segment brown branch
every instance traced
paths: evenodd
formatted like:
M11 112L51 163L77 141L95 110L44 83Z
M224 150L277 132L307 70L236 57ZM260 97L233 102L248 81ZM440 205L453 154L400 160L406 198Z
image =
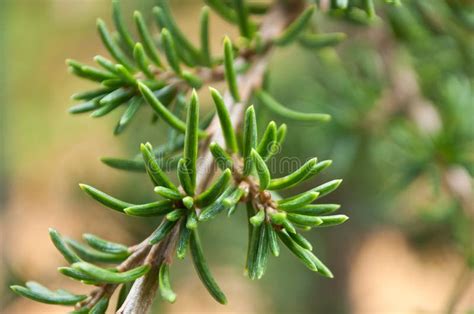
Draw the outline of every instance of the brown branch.
M146 263L151 264L151 269L146 275L136 280L131 289L126 299L117 313L123 314L136 313L147 313L153 302L158 286L158 275L161 264L170 258L173 252L179 232L179 222L168 235L158 244L154 245L145 259Z
M239 128L242 122L244 111L252 95L253 91L261 86L268 63L273 50L271 44L271 40L281 33L284 29L297 15L301 10L301 5L294 4L285 6L278 2L263 20L259 31L263 42L269 45L263 54L253 56L250 61L252 65L248 71L238 77L238 85L242 102L236 103L227 91L224 98L231 117L232 123L235 129ZM146 259L155 261L151 270L143 277L135 281L129 294L121 307L117 312L122 314L141 313L147 313L152 305L157 288L159 267L165 258L169 258L173 252L179 231L179 224L177 224L166 238L159 244L157 249L152 249ZM213 167L214 163L213 158L209 151L209 144L214 141L220 144L224 142L219 120L216 115L207 130L210 135L200 146L200 156L197 177L197 186L198 192L204 190L209 184L214 176ZM237 58L236 62L244 61ZM250 59L245 56L241 59Z

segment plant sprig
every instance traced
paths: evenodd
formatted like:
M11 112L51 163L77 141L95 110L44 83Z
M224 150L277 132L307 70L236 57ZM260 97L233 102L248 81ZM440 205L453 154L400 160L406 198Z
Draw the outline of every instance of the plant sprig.
M95 201L124 215L142 217L162 217L161 222L150 236L139 244L130 246L109 241L91 234L84 234L85 243L62 237L55 229L50 230L51 240L69 265L58 269L61 274L77 281L97 287L88 296L75 294L62 290L52 291L34 282L27 282L25 286L11 286L14 292L39 302L75 306L75 313L105 313L111 296L120 287L120 307L126 307L133 295L154 295L154 292L140 290L141 279L157 272L160 297L171 303L176 300L176 293L171 289L170 272L173 254L182 260L189 252L199 277L213 298L225 305L226 298L213 276L206 262L198 232L205 222L224 212L230 217L242 204L247 206L249 244L245 268L249 279L260 279L264 275L269 255L279 256L281 244L286 247L311 270L329 278L334 276L313 252L313 247L300 231L341 224L349 218L344 215L332 215L340 205L313 203L338 188L342 180L333 180L295 196L281 199L274 191L294 187L318 174L330 165L330 161L317 162L314 157L286 176L274 178L267 164L284 140L287 129L285 124L269 123L259 139L254 107L249 103L253 96L264 106L285 118L303 121L318 122L330 120L328 115L299 113L279 103L259 86L252 85L244 94L245 76L256 60L266 59L273 48L297 42L307 48L317 49L338 44L345 36L338 34L314 34L309 31L316 5L306 6L302 11L278 5L254 5L241 0L229 1L212 0L206 1L210 8L227 21L237 26L244 40L234 42L228 37L224 38L222 56L211 56L209 46L209 16L207 7L202 10L200 21L200 47L195 46L182 32L173 17L166 1L160 0L152 12L159 31L159 45L154 40L154 36L140 12L136 11L133 16L138 38L130 32L122 15L119 0L113 0L113 20L117 33L115 38L100 18L97 23L99 35L112 60L101 56L93 58L98 66L94 67L71 60L67 61L70 71L77 76L101 84L98 88L73 95L73 99L83 102L69 109L72 114L90 112L92 117L102 117L121 107L125 108L113 133L118 134L124 131L142 107L150 106L153 117L164 121L173 132L183 134L171 137L168 143L155 148L149 143L141 144L140 153L134 159L102 158L104 163L114 168L131 171L146 172L159 199L142 204L133 204L111 196L89 185L81 184L81 189ZM214 87L210 90L217 114L199 122L200 105L196 89L222 81L227 82L228 94L224 98ZM260 31L252 15L261 15L270 19L273 10L278 10L287 19L276 32ZM198 178L198 154L212 156L220 169L207 174L210 179ZM364 1L364 7L370 19L375 15L370 1ZM173 169L179 180L175 183L167 173ZM222 135L224 147L213 141L218 135ZM236 120L234 109L240 106L243 110ZM189 102L182 102L190 92ZM186 115L178 113L185 106ZM269 39L264 34L276 34ZM262 27L273 24L262 22Z

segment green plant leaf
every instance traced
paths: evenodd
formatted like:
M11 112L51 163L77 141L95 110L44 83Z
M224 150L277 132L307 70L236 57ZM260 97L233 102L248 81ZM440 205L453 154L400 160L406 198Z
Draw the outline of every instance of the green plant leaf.
M199 109L199 105L197 93L193 90L190 102L188 106L186 126L185 140L184 147L184 152L183 156L186 163L186 167L189 173L188 173L191 183L191 193L188 192L189 195L194 195L195 188L196 184L196 167L198 151L198 143Z
M230 169L232 169L233 165L233 163L232 159L219 144L218 144L214 142L210 144L209 148L214 158L216 163L221 170Z
M259 187L261 191L265 190L268 186L270 182L271 179L269 170L265 162L255 149L252 149L251 154L252 159L254 164L259 178Z
M82 64L74 60L69 59L65 61L69 67L70 72L80 77L93 81L97 82L101 82L105 80L115 78L114 74Z
M127 46L130 52L133 51L135 43L123 19L122 14L120 7L120 1L118 0L112 0L112 16L114 24L116 28L121 41L122 42Z
M235 188L234 191L224 198L222 202L224 209L228 209L236 205L242 198L246 193L247 192L243 189L239 187L237 188Z
M183 74L182 73L182 70L180 64L179 58L177 54L175 44L173 39L169 31L165 28L163 28L161 32L161 42L163 46L168 63L173 70L179 75Z
M275 257L278 257L280 252L277 235L271 224L270 224L267 226L268 238L270 250Z
M289 44L296 40L301 32L306 28L309 23L312 16L315 10L315 5L309 5L300 16L289 25L281 35L274 40L275 45L284 46Z
M272 179L268 187L269 190L279 190L288 188L293 186L297 184L306 178L308 172L310 172L312 168L314 168L317 163L317 158L312 158L297 170L290 174L284 177Z
M289 213L287 216L288 220L302 226L309 226L311 227L321 225L323 222L321 218L319 217L302 215L298 214Z
M190 230L196 230L198 221L198 219L195 211L192 211L187 217L186 224L186 228Z
M293 240L294 241L303 248L311 251L312 250L312 246L310 242L300 234L296 233L289 233L290 236Z
M149 265L145 265L139 266L130 270L122 272L113 272L94 265L86 262L80 262L78 263L73 263L72 267L90 276L100 282L115 284L118 284L133 281L145 275L149 271L150 267Z
M186 211L186 209L176 209L170 212L166 215L166 219L170 221L176 221L178 220L185 215Z
M200 33L201 55L204 65L209 66L211 66L212 62L211 51L210 53L209 30L209 9L206 5L201 9L200 18Z
M275 121L271 121L268 125L257 147L257 151L258 153L264 161L273 154L274 151L276 151L277 147L275 147L277 143L277 129Z
M114 131L114 134L120 134L130 122L132 119L136 114L141 106L143 102L141 98L142 97L134 96L129 102L127 108L121 117Z
M250 218L250 222L254 227L258 227L259 226L264 222L265 218L265 211L263 210L259 210L255 215Z
M189 195L194 195L194 191L195 187L192 183L190 176L190 171L188 168L186 160L183 157L178 163L177 172L178 178L180 182L181 186L188 196Z
M115 63L108 59L100 55L98 55L93 58L95 62L108 71L116 75L116 70Z
M101 19L97 19L97 27L102 41L104 45L114 59L121 64L123 64L128 70L133 70L133 66L132 63L124 53L114 41L107 28L104 21Z
M83 239L93 248L98 250L102 252L114 254L125 255L129 255L128 247L122 244L117 243L108 241L101 238L95 235L88 233L84 234L83 235Z
M305 122L326 122L330 120L331 116L327 114L313 113L305 113L296 111L288 108L284 106L278 102L270 95L263 90L255 91L255 95L260 103L274 113L288 119L300 121Z
M109 208L116 210L116 211L123 212L125 208L130 207L135 205L133 204L122 201L111 196L91 186L84 184L79 184L80 188L90 196L97 201L103 205Z
M347 38L346 34L342 33L334 33L320 34L306 33L299 37L299 43L304 47L310 49L320 49L328 47L332 47L337 45Z
M316 216L332 213L340 208L340 205L336 204L309 204L311 205L307 205L293 209L289 210L288 211L292 213L305 215Z
M160 295L162 299L171 303L174 303L176 299L176 295L171 288L169 270L169 265L165 262L163 262L160 267L159 272L159 289Z
M154 79L154 75L153 74L150 70L150 65L147 58L144 48L142 44L138 42L135 46L133 52L134 58L136 63L138 67L143 73L146 77L150 79Z
M26 282L26 287L21 286L17 285L10 286L11 290L20 295L41 303L61 305L73 305L84 300L88 297L84 295L76 295L64 290L60 290L52 291L43 286L38 283L32 281Z
M367 15L370 19L373 19L376 15L375 10L375 6L373 0L365 0L361 1L363 2L364 9Z
M141 144L140 147L146 170L149 176L153 183L157 186L163 186L173 190L178 191L178 189L171 181L168 177L163 171L156 160L152 151L151 144L147 143L148 144Z
M206 261L204 257L199 237L197 230L193 230L191 234L190 243L190 248L195 269L204 285L215 300L222 304L228 303L224 294L219 287L215 281L209 269Z
M102 98L99 103L103 106L108 106L106 105L114 106L116 106L111 108L113 108L125 102L131 98L134 94L134 91L130 88L123 87L116 89ZM101 116L105 114L103 114L99 115L95 114L92 115L95 116ZM109 111L107 113L111 111L109 109Z
M204 207L214 202L229 185L230 181L232 177L231 170L227 168L212 185L206 190L200 194L196 197L195 201L200 207Z
M349 219L349 217L345 215L333 215L331 216L322 216L318 217L322 220L322 223L318 226L321 227L326 227L338 225L343 223Z
M124 209L124 211L127 215L144 217L157 216L165 215L172 211L174 206L172 200L160 200L162 201L157 201L149 203L131 206Z
M72 264L73 263L82 261L80 257L69 247L59 232L52 228L49 228L49 233L51 240L60 253L61 253L66 260L68 262Z
M226 36L224 39L224 59L225 75L226 81L228 85L229 91L233 98L236 102L240 102L240 98L237 80L237 77L234 66L234 58L232 44L229 38Z
M342 179L336 179L338 180L333 180L325 183L312 189L313 192L318 192L319 194L319 198L320 198L332 192L337 189L342 182Z
M189 243L191 233L191 229L187 228L186 225L186 219L182 219L181 221L180 230L179 236L176 249L176 254L177 258L183 260L186 254L186 250Z
M311 192L306 192L293 199L288 200L288 199L279 200L277 203L278 203L278 209L281 210L290 211L294 209L300 208L308 204L309 204L318 198L319 194L320 193L309 191Z
M242 0L232 0L233 6L236 13L237 21L237 22L241 36L248 38L250 38L252 34L252 30L248 14L248 10L247 6L246 1Z
M237 141L234 129L231 121L230 116L224 101L222 97L218 91L211 87L209 89L213 98L216 109L219 119L224 138L226 145L227 150L233 153L238 152L238 148Z
M245 113L243 131L243 150L242 154L244 161L243 175L248 176L251 172L253 168L253 161L251 157L251 153L252 149L256 148L257 138L257 129L255 113L253 106L249 106Z
M220 16L225 20L233 24L237 24L237 17L235 11L230 7L220 0L204 0L205 3L210 7Z
M69 267L60 267L59 266L58 271L65 276L66 276L75 280L77 280L84 284L93 285L97 285L101 283L99 282L90 276L76 269Z
M224 200L236 190L236 188L232 186L229 186L213 203L206 207L202 209L202 210L198 218L200 222L201 221L206 221L212 218L213 218L222 211L226 209L226 207L224 204Z
M88 101L107 94L111 92L114 89L108 88L100 88L98 89L90 90L73 94L71 97L74 100L83 100Z
M165 218L166 219L163 219L159 227L154 231L150 237L149 243L153 245L161 241L165 236L169 234L169 233L175 225L176 225L177 221L170 221Z
M138 84L140 91L147 102L160 117L164 120L172 127L180 132L185 133L186 129L186 123L181 120L173 114L164 106L147 86L141 82L138 82ZM206 133L200 130L199 131L199 137L205 137Z
M313 254L309 251L303 248L293 241L291 237L289 235L285 230L280 230L282 231L277 232L277 234L285 246L296 256L311 270L317 272L318 270L317 266L316 266L312 257Z
M108 297L102 297L92 308L89 313L90 314L105 314L109 304L109 300Z
M67 245L73 249L82 260L90 262L109 263L118 263L123 261L129 256L129 252L117 254L105 253L88 247L74 240L70 239L66 239Z
M189 57L191 58L192 64L199 63L200 59L200 53L198 49L191 43L181 31L173 18L172 14L167 1L165 0L158 0L159 8L154 8L153 13L158 16L159 16L158 20L161 21L161 27L168 29L180 50L184 50Z
M183 196L177 191L176 190L161 186L157 186L156 188L155 186L154 192L163 197L166 199L175 200L181 200Z
M156 48L154 41L144 20L141 13L138 11L134 11L134 20L143 45L144 51L145 49L146 54L156 66L162 68L163 66L159 55Z

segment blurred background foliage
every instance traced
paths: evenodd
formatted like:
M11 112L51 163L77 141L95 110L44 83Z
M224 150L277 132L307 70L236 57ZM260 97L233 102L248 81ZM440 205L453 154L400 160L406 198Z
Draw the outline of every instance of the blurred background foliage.
M270 262L267 276L259 282L249 282L242 274L246 241L245 221L242 213L231 220L221 217L202 230L210 260L231 303L225 308L215 304L200 285L187 261L179 263L172 275L177 279L178 300L172 307L157 301L156 308L166 313L202 312L291 313L375 313L464 312L473 311L474 219L473 179L474 173L474 4L467 0L405 0L402 7L379 6L379 18L370 27L358 19L343 18L336 9L329 14L318 12L316 19L322 32L344 31L349 38L335 49L307 50L296 45L280 50L273 58L269 74L269 89L281 103L301 111L330 113L334 119L328 124L304 125L290 122L287 140L280 157L296 156L303 159L313 156L334 161L326 178L342 177L345 183L330 199L340 203L352 220L341 227L308 234L321 256L335 273L335 280L326 280L309 273L287 254ZM111 131L118 117L104 117L105 122L70 116L66 113L71 93L88 87L85 83L68 75L63 60L69 57L85 62L103 51L94 24L97 17L110 17L110 0L0 0L0 193L1 227L0 308L3 313L59 313L62 309L15 298L7 288L10 283L31 279L81 290L80 286L59 276L53 269L62 260L49 241L46 228L53 225L62 233L77 237L86 230L125 243L135 243L151 231L157 221L125 218L89 201L76 187L78 182L89 182L133 202L149 201L154 196L141 174L132 175L108 168L99 162L100 156L132 156L141 142L150 141L155 144L164 141L166 132L162 126L150 124L145 112L141 112L141 123L132 123L129 131L116 138ZM196 22L201 1L171 1L177 18L185 33L197 40ZM212 14L213 50L219 51L222 37L231 28ZM122 2L130 17L135 8L149 14L154 0L127 0ZM255 103L261 126L270 120L283 121ZM203 111L212 109L205 91L202 95ZM281 272L287 265L294 265L289 272Z

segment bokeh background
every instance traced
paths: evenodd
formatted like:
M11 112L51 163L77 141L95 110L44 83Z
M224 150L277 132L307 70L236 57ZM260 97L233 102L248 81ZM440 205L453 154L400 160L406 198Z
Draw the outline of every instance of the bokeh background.
M217 279L228 296L229 305L224 308L213 301L201 284L188 260L178 261L172 271L177 302L171 306L157 300L155 311L162 313L400 313L466 313L474 311L473 249L474 99L474 6L471 1L407 0L401 8L378 6L380 19L370 26L319 13L317 17L321 31L345 31L349 38L338 47L312 51L295 46L280 50L271 62L270 89L277 99L291 108L309 112L326 112L334 115L330 124L304 125L289 122L289 134L281 156L296 156L303 159L313 156L334 161L332 168L305 187L330 178L344 178L344 184L327 199L342 204L342 212L352 218L343 226L308 233L317 253L335 273L335 279L329 280L311 273L285 250L279 259L271 258L266 276L261 281L251 282L243 276L246 230L243 213L228 219L224 216L202 226L204 248ZM84 181L132 202L151 200L154 196L144 175L121 172L107 167L98 160L102 156L133 156L140 142L149 141L155 144L165 141L166 129L148 123L150 113L144 111L123 135L116 137L112 131L118 117L115 113L100 120L67 114L71 94L92 86L68 74L64 62L67 57L90 63L95 54L106 54L95 31L95 18L102 17L110 23L110 1L103 0L0 0L0 220L1 226L0 313L63 313L65 308L38 304L12 295L7 286L31 279L80 293L87 288L62 277L55 271L64 261L48 239L47 228L53 226L66 235L78 238L86 231L131 245L153 230L156 221L123 217L92 202L76 185ZM196 24L201 1L171 1L178 22L185 33L197 40ZM215 15L211 15L213 49L218 52L223 34L235 35L235 31ZM154 0L123 0L123 6L130 23L133 9L141 9L148 17ZM260 123L283 120L256 105ZM212 108L203 92L203 112Z

